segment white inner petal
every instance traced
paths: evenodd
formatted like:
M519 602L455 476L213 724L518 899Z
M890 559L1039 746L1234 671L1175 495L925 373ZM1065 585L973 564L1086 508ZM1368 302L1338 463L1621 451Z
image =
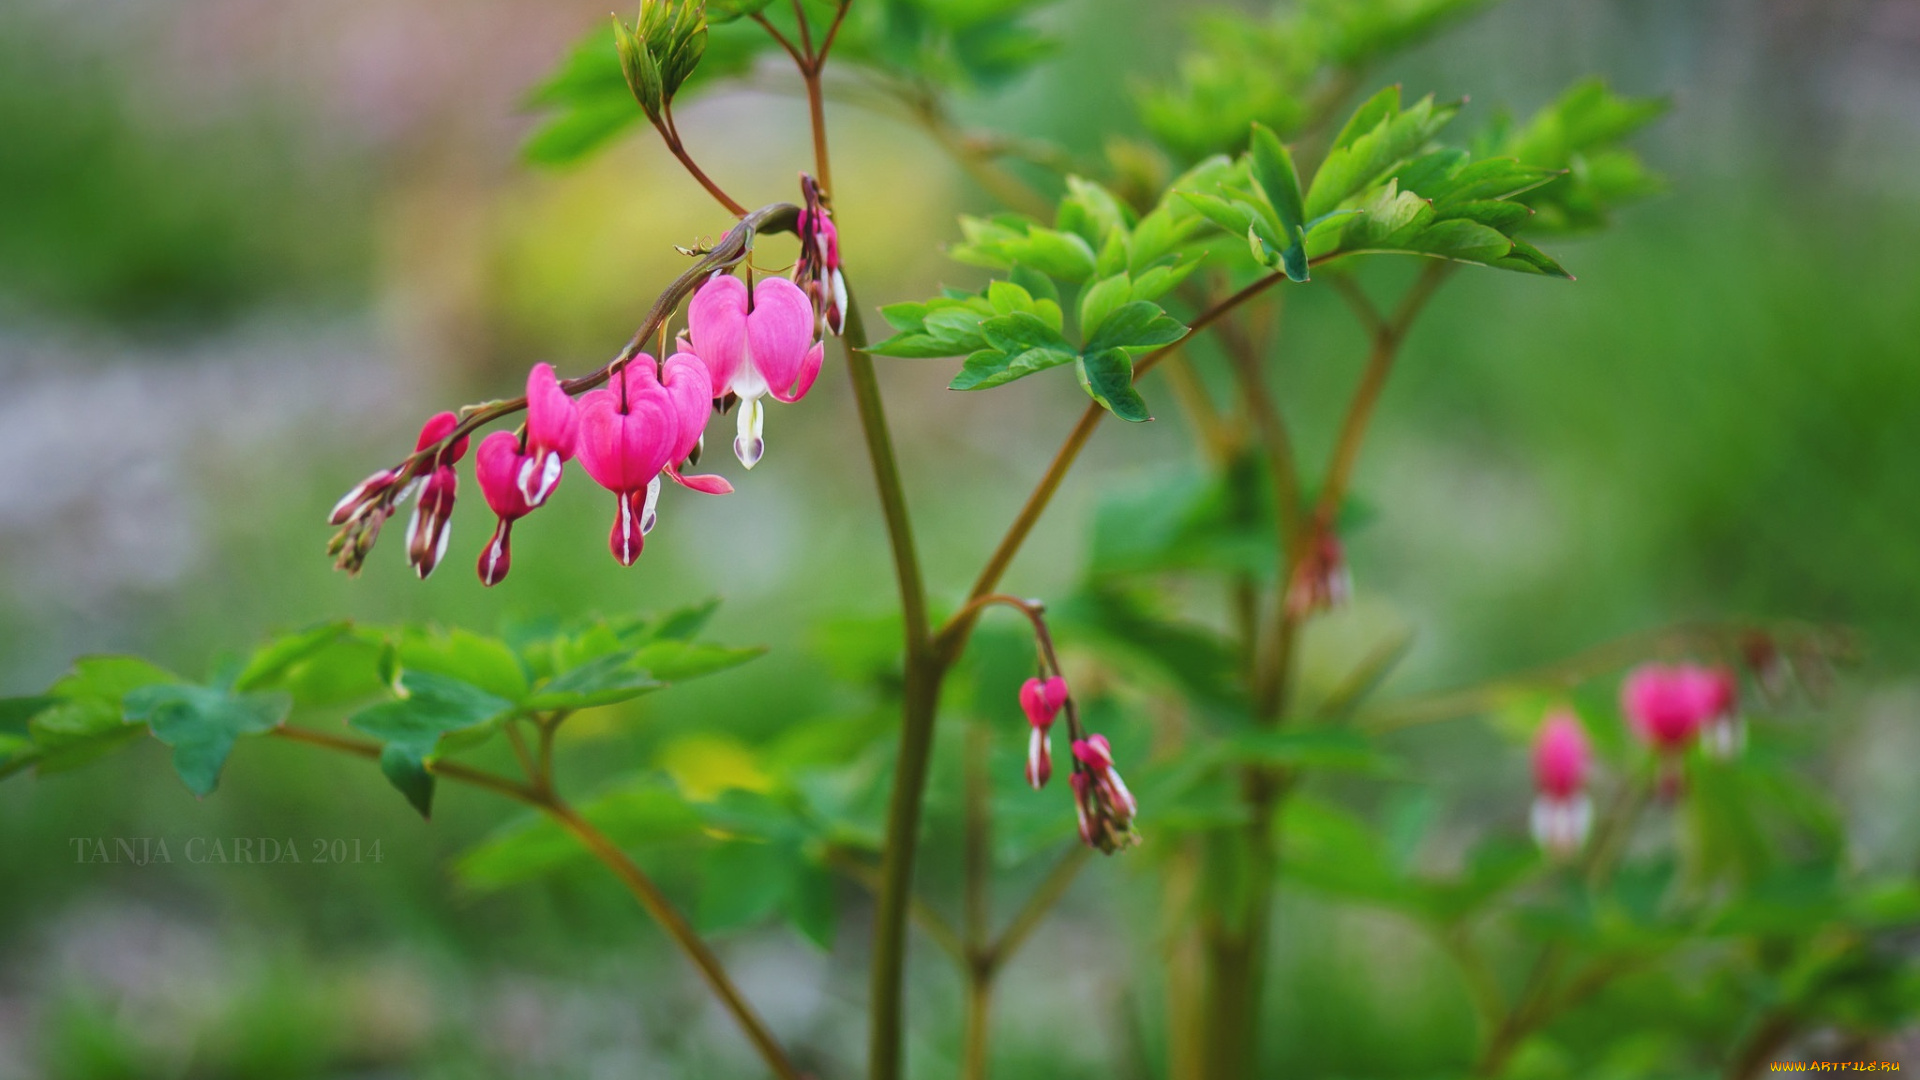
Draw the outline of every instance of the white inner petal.
M657 473L647 486L640 526L643 536L651 532L657 523L657 504L662 487L662 479Z

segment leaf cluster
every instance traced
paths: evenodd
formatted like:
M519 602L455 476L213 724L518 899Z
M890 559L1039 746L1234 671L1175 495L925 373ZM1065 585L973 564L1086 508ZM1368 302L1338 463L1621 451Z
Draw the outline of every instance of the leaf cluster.
M243 660L222 665L204 682L189 681L143 660L121 656L88 657L40 696L0 700L0 768L10 773L31 765L43 773L86 763L149 732L172 749L175 769L196 796L211 794L237 740L282 728L298 710L347 710L347 726L378 740L383 773L422 814L429 813L435 784L431 763L443 756L478 746L517 718L553 721L579 710L617 704L680 681L724 670L760 655L760 649L726 647L694 639L715 606L710 603L652 618L601 619L551 632L504 638L418 626L374 627L335 621L272 639Z
M1054 367L1072 363L1082 386L1093 400L1124 420L1150 420L1149 410L1132 385L1134 359L1183 338L1187 329L1157 302L1192 272L1200 258L1182 249L1205 224L1185 206L1169 200L1141 216L1107 189L1091 181L1070 176L1051 228L1021 215L961 219L964 241L950 251L957 260L1006 273L976 294L953 290L928 301L886 305L881 312L897 333L871 347L874 354L910 358L966 357L950 388L958 390L988 389Z

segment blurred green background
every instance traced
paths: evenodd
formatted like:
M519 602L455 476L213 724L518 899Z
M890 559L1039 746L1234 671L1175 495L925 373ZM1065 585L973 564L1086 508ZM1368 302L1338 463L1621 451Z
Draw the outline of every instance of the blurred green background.
M6 693L42 687L78 653L126 649L193 672L269 631L328 617L432 619L489 630L512 621L725 598L711 636L773 650L757 663L570 730L562 751L581 782L659 760L703 760L807 718L862 709L832 683L822 635L886 611L893 595L872 488L837 360L804 404L771 409L767 458L728 499L668 498L643 560L624 571L605 554L612 500L578 475L517 536L513 578L488 592L467 571L487 528L470 487L445 572L419 584L390 547L355 581L329 571L321 519L337 494L401 447L428 411L509 391L536 358L575 373L605 361L680 261L673 248L728 224L655 143L632 137L577 171L550 174L518 162L526 92L604 12L590 3L519 0L338 0L298 5L182 0L94 7L21 0L0 10L0 655ZM1911 869L1920 850L1919 730L1920 436L1920 9L1908 0L1512 0L1397 61L1375 79L1473 100L1463 125L1536 106L1588 73L1678 104L1640 145L1673 187L1598 239L1555 247L1578 283L1461 273L1411 340L1356 480L1373 519L1349 544L1359 603L1329 627L1402 623L1418 634L1398 688L1460 684L1663 621L1706 616L1800 616L1858 627L1867 656L1817 721L1835 729L1820 768L1848 812L1860 865ZM484 897L454 887L446 864L507 814L467 792L447 792L428 827L370 770L275 744L242 747L217 798L196 802L148 744L93 771L0 785L0 1077L698 1077L754 1074L748 1053L626 896L592 869ZM1404 928L1288 895L1282 920L1341 932L1290 934L1273 991L1274 1040L1302 1075L1412 1077L1467 1036L1454 977ZM1044 378L991 394L948 394L945 362L892 361L881 370L935 595L957 598L1082 404L1070 379ZM1149 1076L1154 964L1141 873L1100 864L1005 981L999 1076ZM988 204L923 133L892 118L833 104L838 218L868 305L978 280L940 255L956 212ZM1045 16L1063 51L1036 75L959 108L964 120L1050 139L1093 159L1110 131L1132 132L1131 87L1172 69L1184 5L1070 0ZM852 893L832 958L782 928L734 935L723 946L749 994L827 1075L850 1074L863 1041L863 908ZM744 203L788 198L807 153L804 107L769 73L680 110L690 149ZM1102 430L1008 583L1043 596L1075 582L1097 491L1151 481L1191 455L1172 408L1158 424ZM1280 385L1310 466L1330 440L1365 347L1335 296L1306 288L1290 300ZM344 867L77 864L73 837L377 839L383 859ZM1407 740L1463 812L1516 830L1526 793L1517 753L1457 724ZM916 1063L934 1077L952 1070L955 986L930 951L920 952Z

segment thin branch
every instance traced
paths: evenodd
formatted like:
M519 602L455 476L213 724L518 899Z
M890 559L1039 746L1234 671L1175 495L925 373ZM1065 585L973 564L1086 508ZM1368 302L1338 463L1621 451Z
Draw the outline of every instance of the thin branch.
M840 0L835 16L814 58L816 69L823 68L840 31L851 4L851 0Z
M783 33L760 12L754 12L750 17L764 29L789 55L804 75L811 67L808 57Z
M457 762L442 760L429 760L425 767L430 774L490 790L518 802L537 807L541 805L540 795L530 787L485 771L472 768ZM321 747L377 761L381 755L382 744L370 740L332 734L312 729L282 725L269 730L270 734L287 740Z
M520 731L518 718L511 718L504 726L507 737L529 783L537 787L539 783L539 769Z
M1516 692L1533 689L1569 689L1594 678L1637 662L1694 650L1719 654L1736 652L1744 640L1757 633L1780 637L1830 638L1839 634L1837 630L1794 623L1776 624L1735 621L1718 623L1685 623L1633 633L1592 647L1574 655L1468 687L1405 698L1362 715L1360 725L1375 733L1470 716L1488 711Z
M1374 328L1372 353L1342 426L1327 473L1320 490L1316 518L1323 527L1330 526L1338 511L1374 409L1408 329L1455 264L1437 261L1428 266L1405 295L1391 320Z
M563 802L550 797L540 803L542 809L579 840L626 885L635 898L696 966L707 983L734 1017L772 1072L783 1080L805 1080L803 1075L732 981L717 957L646 873L614 843Z
M725 192L700 167L686 150L672 122L671 104L663 107L662 118L655 118L653 123L669 150L696 181L731 213L739 217L745 217L749 211Z
M979 574L969 594L970 601L992 592L1051 500L1065 476L1106 413L1098 404L1089 404ZM1135 365L1136 379L1226 314L1285 279L1284 274L1274 273L1255 281L1196 317L1182 341L1154 350ZM978 612L974 609L964 608L942 627L935 641L939 656L948 662L960 655Z
M807 58L804 66L807 70L817 72L817 59L814 53L810 26L800 0L790 0L797 21L801 42L801 50Z
M910 910L914 921L928 938L958 965L964 968L969 962L966 948L959 933L941 913L916 894L910 901ZM876 897L880 894L882 880L879 868L866 863L844 848L834 847L828 849L825 856L827 863Z
M1086 865L1093 849L1076 843L1062 856L1012 919L985 955L985 961L991 969L997 970L1014 955L1064 895L1081 869Z

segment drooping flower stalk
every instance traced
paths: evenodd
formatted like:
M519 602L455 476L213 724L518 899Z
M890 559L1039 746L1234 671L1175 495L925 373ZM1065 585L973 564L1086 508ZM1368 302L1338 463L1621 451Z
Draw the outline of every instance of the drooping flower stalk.
M407 528L408 561L422 580L430 575L444 556L450 536L451 518L458 486L458 475L453 466L465 455L469 441L463 437L450 441L432 457L432 467L420 489L419 497ZM415 449L424 450L444 442L457 426L457 417L452 412L442 412L430 418L419 434Z

